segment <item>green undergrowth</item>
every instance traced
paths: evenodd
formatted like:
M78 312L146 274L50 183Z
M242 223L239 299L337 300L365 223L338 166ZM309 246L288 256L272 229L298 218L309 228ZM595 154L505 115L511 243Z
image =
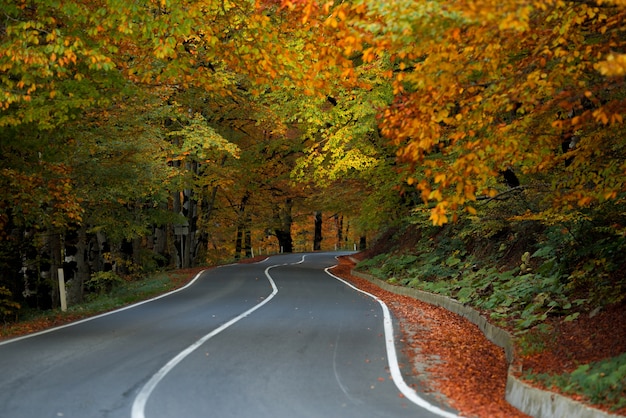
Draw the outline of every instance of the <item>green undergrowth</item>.
M540 382L549 388L558 388L562 393L582 395L592 404L608 404L613 411L626 407L626 353L619 356L593 363L581 365L573 372L556 375L544 374L534 374L531 369L526 373L525 378L531 380Z
M92 276L89 284L95 287L96 291L87 296L85 302L68 308L68 312L79 311L105 311L129 304L135 303L174 289L177 285L173 279L175 272L161 272L151 276L138 280L126 281L116 276Z
M537 353L547 348L555 333L551 324L555 321L572 321L597 309L624 301L626 293L626 240L622 229L615 227L624 224L624 208L613 208L605 213L595 213L595 218L588 216L571 217L561 222L549 223L517 218L511 213L498 217L493 215L494 211L485 211L478 216L461 219L457 224L436 228L414 218L384 237L384 243L379 243L356 268L393 284L448 296L476 309L488 316L493 324L512 332L522 355ZM529 375L529 378L558 386L568 393L576 393L595 403L604 403L618 409L624 406L625 357L624 355L596 364L582 365L574 373L559 375Z
M493 322L521 334L553 317L569 321L576 319L581 313L622 301L626 298L626 238L611 232L602 226L585 222L572 226L554 225L548 226L535 222L524 221L503 223L499 228L472 219L442 228L410 224L398 230L389 240L387 247L358 264L357 270L366 271L391 283L448 296L488 314Z
M553 260L544 261L535 273L527 266L534 256L527 252L522 255L518 266L510 270L501 271L498 267L486 265L480 268L475 257L455 251L450 255L442 255L438 250L417 255L387 256L379 256L359 264L358 268L367 269L373 274L379 277L386 277L388 282L448 296L489 314L495 324L520 331L526 330L544 321L550 316L563 316L568 321L575 319L580 313L579 307L586 305L590 300L570 294L561 274L554 267ZM381 261L380 267L375 265Z
M108 275L95 275L86 285L92 287L94 291L86 296L83 302L75 304L69 306L66 312L62 312L60 308L44 311L32 309L21 309L19 319L13 322L6 322L0 329L0 336L5 338L38 331L55 324L59 325L68 322L106 312L148 299L176 289L193 277L194 273L189 271L171 271L155 273L149 276L133 280L124 280L116 276Z

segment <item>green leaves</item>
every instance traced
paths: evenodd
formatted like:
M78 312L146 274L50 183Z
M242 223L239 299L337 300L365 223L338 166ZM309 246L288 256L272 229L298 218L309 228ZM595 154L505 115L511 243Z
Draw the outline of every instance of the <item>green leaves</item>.
M225 153L238 159L240 151L239 147L218 134L215 129L208 125L207 120L200 114L196 112L184 125L181 129L168 132L167 136L180 137L184 140L180 144L174 151L176 155L172 158L183 160L190 156L200 162L214 162L218 158L220 154Z
M6 321L6 318L16 313L20 308L20 304L12 300L12 294L5 286L0 286L0 314Z
M617 410L626 406L626 360L626 353L618 356L594 363L580 365L577 369L570 373L564 373L559 375L535 374L529 373L526 377L543 382L548 387L555 386L567 394L573 394L582 395L593 404L607 405L613 410Z

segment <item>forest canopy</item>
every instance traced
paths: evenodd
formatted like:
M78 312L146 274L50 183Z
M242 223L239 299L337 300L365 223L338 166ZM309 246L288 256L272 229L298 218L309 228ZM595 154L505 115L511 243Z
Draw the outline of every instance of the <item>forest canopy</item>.
M438 226L467 217L481 217L489 203L517 196L525 203L506 213L509 219L530 220L552 225L587 220L622 238L625 232L626 135L624 129L626 59L625 4L624 0L568 1L417 0L324 2L309 0L155 0L135 3L118 0L18 0L0 5L0 263L5 274L0 285L13 301L55 286L57 268L68 268L76 301L88 291L85 284L94 273L110 269L124 275L168 265L189 266L223 258L252 255L254 248L293 251L322 239L306 229L317 219L331 225L332 247L362 242L407 213Z

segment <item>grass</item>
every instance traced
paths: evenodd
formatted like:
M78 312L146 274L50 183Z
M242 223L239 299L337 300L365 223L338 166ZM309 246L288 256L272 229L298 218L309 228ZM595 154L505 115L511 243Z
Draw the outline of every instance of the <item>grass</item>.
M609 404L613 411L626 407L626 353L619 356L588 364L581 365L573 372L556 375L546 374L533 374L531 370L525 377L530 380L542 382L547 388L554 387L560 389L563 393L582 395L593 404Z
M19 319L14 322L5 322L0 329L0 339L7 339L43 330L55 326L59 326L71 322L120 308L135 303L166 293L181 287L187 283L200 271L207 267L193 269L159 272L147 277L137 280L127 281L123 280L107 293L94 293L86 295L85 302L68 307L67 312L62 312L60 308L43 311L32 309L22 309L19 313Z

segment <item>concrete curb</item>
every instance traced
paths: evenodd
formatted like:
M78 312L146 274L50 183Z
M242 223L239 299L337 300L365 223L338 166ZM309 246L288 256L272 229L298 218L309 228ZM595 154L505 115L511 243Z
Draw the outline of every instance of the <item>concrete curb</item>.
M442 307L467 319L479 327L489 341L504 349L509 368L508 372L505 398L514 407L527 414L536 418L611 418L623 417L598 410L559 394L535 388L517 379L511 372L511 365L514 359L514 344L511 335L507 332L489 323L486 318L477 311L451 298L440 295L401 286L395 286L367 274L356 271L351 271L354 276L367 280L381 288L396 294L408 296L433 305Z

